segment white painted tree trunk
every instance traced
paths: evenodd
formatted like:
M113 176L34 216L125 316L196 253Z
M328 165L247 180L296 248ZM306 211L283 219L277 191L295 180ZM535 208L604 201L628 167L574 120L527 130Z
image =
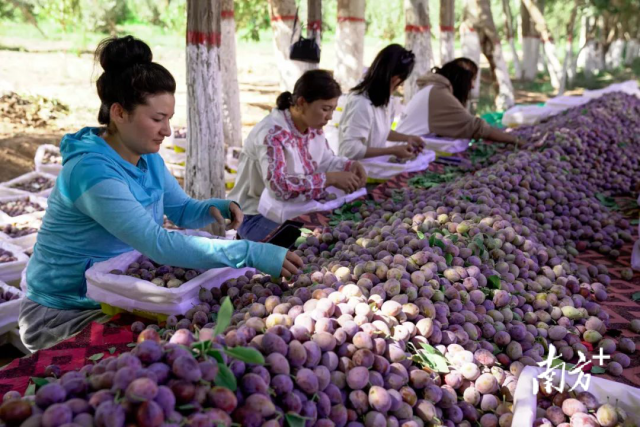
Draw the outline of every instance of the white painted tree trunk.
M213 2L206 0L187 0L187 50L186 54L187 70L188 119L187 152L185 174L185 190L188 195L196 199L225 198L223 125L222 110L222 79L219 60L221 15L219 2ZM213 230L218 234L224 233L224 224L217 224Z
M454 42L455 44L455 0L440 0L440 37L439 41L440 55L440 66L455 59Z
M627 44L627 49L625 59L625 65L631 65L636 58L640 56L640 40L634 38L629 40Z
M568 23L568 27L566 44L565 57L562 70L560 85L558 92L559 96L563 94L566 88L567 80L573 80L569 75L570 66L573 62L573 39L575 24L579 7L578 0L575 0Z
M222 79L223 83L222 88L223 104L223 122L224 140L227 145L238 147L242 146L241 120L240 103L240 94L238 78L236 47L234 8L233 0L222 0L221 23L221 29L222 37L220 49L220 60Z
M626 43L624 39L615 39L611 44L607 53L605 57L606 68L610 70L618 69L622 67L624 62L624 52Z
M365 22L364 18L365 12L365 0L338 0L338 21L336 35L336 50L337 58L334 76L341 86L343 91L347 91L354 87L361 79L363 72Z
M462 46L462 56L470 59L476 63L480 68L480 60L481 50L478 36L471 23L464 20L460 26L460 35ZM475 108L474 105L478 102L480 89L480 72L478 72L473 88L470 94L470 107Z
M306 71L310 69L317 68L317 64L311 64L299 61L293 61L289 59L291 43L297 41L300 33L301 23L298 17L298 23L295 29L295 35L292 40L292 34L296 11L296 4L295 0L269 0L271 17L271 24L273 32L275 50L280 78L280 85L282 90L292 91L296 81Z
M406 42L405 43L407 49L412 50L415 55L416 60L414 68L404 85L404 99L405 105L419 89L416 82L419 77L426 75L429 71L433 63L431 40L431 31L429 15L429 4L428 0L405 0L405 16L406 20L405 31Z
M500 42L493 18L491 7L489 0L476 0L469 4L467 9L471 20L477 33L481 49L490 64L492 76L496 85L498 90L498 94L496 98L496 108L503 111L508 109L515 104L513 89L509 75L507 66L503 56Z
M308 0L307 33L307 37L315 39L318 46L321 46L322 32L322 0Z
M546 21L541 11L535 3L534 0L522 0L526 7L535 25L536 30L541 34L544 50L547 61L552 87L557 90L560 88L560 83L562 68L555 52L555 44L547 26Z
M522 69L519 57L515 43L515 35L516 33L514 27L513 14L512 16L511 9L510 0L502 0L503 9L503 13L505 17L505 27L507 40L511 53L513 63L514 67L515 79L522 79Z
M540 49L540 36L532 22L530 14L523 1L521 4L520 10L521 24L521 35L523 55L522 56L522 73L521 78L527 81L531 81L535 79L537 73Z

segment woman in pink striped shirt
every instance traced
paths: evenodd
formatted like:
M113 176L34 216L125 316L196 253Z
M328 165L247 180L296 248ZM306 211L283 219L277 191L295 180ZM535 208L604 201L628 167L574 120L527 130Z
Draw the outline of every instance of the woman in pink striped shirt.
M327 187L334 186L348 193L354 192L366 184L366 174L361 164L335 155L329 147L322 130L331 118L341 94L340 86L326 70L312 70L307 72L296 82L293 93L285 92L277 98L277 108L254 127L243 144L235 186L228 197L242 207L245 219L238 232L242 238L255 241L261 241L277 228L278 224L262 216L257 210L263 190L268 189L277 200L311 200L323 197Z

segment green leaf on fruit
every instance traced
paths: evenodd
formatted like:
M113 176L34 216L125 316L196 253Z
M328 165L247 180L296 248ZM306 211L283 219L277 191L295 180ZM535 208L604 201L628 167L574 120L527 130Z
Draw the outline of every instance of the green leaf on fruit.
M303 235L308 235L313 233L313 231L309 229L305 228L301 228L300 230Z
M217 375L214 381L216 385L226 388L233 392L237 391L237 381L235 376L232 372L224 363L218 365L219 370Z
M448 373L449 370L446 358L435 348L423 342L420 346L424 349L416 351L422 365L427 367L433 371L440 373Z
M136 347L137 344L135 343L130 343L126 345L129 349L130 348Z
M32 382L32 383L29 384L25 392L24 396L30 396L35 395L36 389L36 384Z
M87 358L87 359L96 362L94 361L98 361L104 357L104 353L97 353L93 355Z
M425 234L421 231L417 231L417 235L419 239L423 239L425 238Z
M487 278L489 288L499 290L501 289L501 281L499 276L495 275L492 275Z
M110 354L114 354L116 350L116 347L110 347L109 346L108 351Z
M454 244L458 242L459 238L460 237L456 234L454 234L450 236L450 239Z
M445 260L447 264L447 265L451 265L451 263L453 260L453 255L449 253L445 256Z
M39 388L43 386L48 384L50 382L45 378L33 377L32 376L30 380L34 383L37 388Z
M191 410L196 409L196 406L192 404L184 404L186 405L181 405L177 407L178 410L183 411Z
M635 301L640 301L640 292L636 292L632 294L632 300Z
M233 306L229 297L227 295L222 303L220 309L218 313L217 322L214 331L214 336L222 334L230 324L233 313Z
M435 240L434 238L434 245L438 247L439 247L444 250L446 247L446 246L442 240L436 238Z
M232 348L225 348L225 353L230 356L234 358L243 362L253 364L264 365L265 361L264 357L259 351L252 347L236 347Z
M289 413L285 415L286 426L291 427L304 427L306 422L307 418L301 416L296 414L290 413Z
M593 366L590 371L590 373L595 374L602 374L606 373L606 369L599 366Z
M223 364L224 366L224 359L220 350L216 349L210 349L205 353L209 356L215 359L219 364Z

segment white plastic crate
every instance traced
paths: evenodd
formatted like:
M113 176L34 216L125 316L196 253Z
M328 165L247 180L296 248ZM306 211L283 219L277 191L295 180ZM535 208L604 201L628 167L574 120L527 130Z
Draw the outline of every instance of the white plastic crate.
M7 213L0 210L0 224L5 224L15 222L20 222L31 221L35 219L41 218L44 216L47 206L47 200L44 198L26 194L16 195L12 196L0 197L0 204L27 198L33 203L43 207L43 210L16 216L9 216Z
M43 163L44 155L48 152L53 153L59 156L60 154L60 150L57 146L50 144L44 144L39 146L37 150L34 158L35 168L36 172L42 172L50 174L57 177L62 169L62 164L50 163Z
M219 268L209 270L176 288L170 288L160 287L148 281L124 275L116 275L108 273L115 269L125 271L130 264L138 260L141 255L138 251L131 251L106 261L94 264L85 274L87 281L87 297L99 302L131 312L139 311L169 315L183 314L199 301L198 296L201 287L208 289L221 286L225 281L245 273L248 269Z
M29 258L20 247L11 244L11 243L4 241L0 241L0 248L4 250L12 252L17 259L11 262L0 263L0 281L9 283L20 279L22 272L26 266Z
M47 198L51 193L57 177L53 175L47 173L41 172L30 172L13 179L2 184L1 183L2 187L18 192L18 194L22 194L33 195L42 197ZM43 190L34 192L18 189L12 186L20 183L27 182L35 177L39 177L38 176L47 178L53 182L53 184L50 188Z
M13 294L19 294L19 299L8 301L9 302L0 303L0 335L3 335L18 326L18 321L21 301L24 297L24 293L19 289L8 285L2 281L0 281L0 288L4 292L10 291Z

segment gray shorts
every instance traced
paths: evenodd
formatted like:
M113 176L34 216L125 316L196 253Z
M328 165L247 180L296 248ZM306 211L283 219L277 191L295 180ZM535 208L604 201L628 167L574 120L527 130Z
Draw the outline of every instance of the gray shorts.
M106 315L99 310L58 310L41 305L25 297L21 302L19 318L19 327L21 339L26 348L33 352L50 347L80 332L85 326L94 321L107 321L111 316Z

